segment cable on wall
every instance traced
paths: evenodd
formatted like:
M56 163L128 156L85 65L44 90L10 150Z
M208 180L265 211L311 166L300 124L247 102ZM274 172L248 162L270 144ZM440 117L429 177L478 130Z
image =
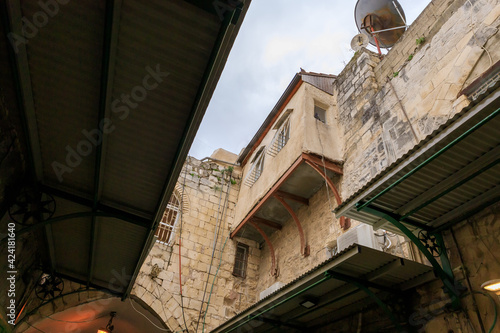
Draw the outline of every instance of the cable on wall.
M324 147L322 141L321 136L318 125L318 120L315 120L318 137L320 143L321 151L321 158L323 166L323 171L325 175L325 177L328 177L326 169L326 166L324 158ZM334 222L336 220L335 216L333 212L334 211L330 196L329 190L329 186L327 181L326 178L324 180L327 193L328 202L329 204L329 208Z
M213 261L215 254L216 247L218 240L221 227L226 208L226 204L228 200L228 196L231 183L229 180L227 184L228 188L226 193L226 197L224 203L224 207L223 205L221 214L221 205L224 186L224 176L222 179L221 193L219 198L219 202L217 212L216 225L214 231L214 241L212 253L206 282L202 299L199 313L195 332L197 332L199 327L199 323L200 323L203 310L203 307L205 300L207 289L209 282L211 269ZM232 174L232 170L230 168L230 178ZM208 311L208 303L206 308Z
M184 178L182 187L181 202L180 217L179 238L179 246L178 244L179 250L179 285L180 289L181 307L182 315L185 327L185 332L189 332L185 317L182 288L182 276L181 255L181 237L182 235L183 217L182 200L184 200L184 193L187 173L186 169L184 173Z
M128 298L132 307L137 313L141 315L150 322L153 326L162 331L170 332L172 330L162 328L158 326L154 323L145 315L143 313L136 309L130 297Z
M224 251L226 244L229 238L229 234L226 238L220 251L219 263L215 274L212 283L206 307L203 319L202 332L203 333L205 328L205 323L211 298L211 297L217 276L221 266L222 260L223 251ZM226 195L225 202L223 208L223 212L222 221L226 221L225 218L227 211L227 207L229 198L230 188L231 190L230 184L232 183L228 182L228 189ZM231 171L230 176L231 178L232 172L232 171Z

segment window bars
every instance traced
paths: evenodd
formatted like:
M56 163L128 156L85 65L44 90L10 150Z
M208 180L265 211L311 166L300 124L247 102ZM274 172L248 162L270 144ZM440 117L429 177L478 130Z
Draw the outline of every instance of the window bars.
M278 129L274 137L271 142L267 151L268 154L273 157L277 155L286 144L288 141L290 137L290 118L287 118L281 125Z
M264 165L264 158L265 154L263 153L264 149L264 147L263 146L259 152L258 152L250 169L246 178L245 179L244 184L250 187L256 182L261 175L263 171Z
M245 278L246 277L246 273L248 260L248 254L249 248L246 244L238 243L237 245L233 270L233 275L239 277Z
M180 214L180 202L178 198L175 194L172 194L168 204L161 221L156 232L157 242L166 245L171 246L175 237L175 229L176 229Z

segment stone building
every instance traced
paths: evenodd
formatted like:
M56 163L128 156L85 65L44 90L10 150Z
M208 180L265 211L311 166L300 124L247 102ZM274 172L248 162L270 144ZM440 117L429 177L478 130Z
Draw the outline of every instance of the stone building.
M36 332L31 326L77 312L81 318L99 318L111 309L120 309L148 331L239 332L496 332L499 300L481 287L484 282L500 278L499 190L500 186L499 154L500 62L500 4L495 0L433 0L384 57L362 48L338 75L299 71L246 148L238 155L220 150L200 161L190 157L185 162L156 230L156 242L148 247L127 303L108 291L67 280L64 294L30 312L18 328L19 332ZM74 324L63 329L76 330Z
M220 151L204 161L188 158L177 184L176 195L180 199L183 225L181 233L178 218L173 229L180 240L170 245L158 244L152 248L132 293L158 312L172 331L257 332L307 331L330 332L426 331L431 332L489 331L496 310L481 287L482 283L499 277L497 216L498 212L498 137L495 133L498 103L498 33L500 6L493 1L433 1L389 52L382 57L365 49L360 50L340 74L334 75L301 71L297 73L248 146L237 156ZM448 153L450 142L475 129L474 124L485 122L484 126ZM403 176L410 179L396 184L395 192L374 196ZM440 155L421 171L413 169L442 149ZM366 211L356 209L371 200Z
M265 332L292 331L337 332L420 331L433 332L494 331L498 300L481 288L482 283L500 278L498 215L498 192L500 177L498 166L499 48L500 5L495 1L433 1L384 57L364 49L360 50L340 74L335 76L302 72L298 74L238 161L243 167L243 180L231 236L254 239L262 244L258 292L262 292L260 301L217 328L213 332ZM392 254L356 245L345 248L341 244L349 233L372 226L376 235L401 235L405 238L393 238L403 246ZM284 140L282 126L288 126ZM336 245L341 252L330 253Z

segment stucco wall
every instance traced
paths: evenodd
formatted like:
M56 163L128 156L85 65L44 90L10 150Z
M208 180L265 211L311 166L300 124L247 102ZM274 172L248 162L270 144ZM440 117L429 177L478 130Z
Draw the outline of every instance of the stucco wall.
M290 116L290 138L281 151L274 157L266 154L264 168L261 176L251 187L244 184L241 187L238 200L238 207L236 211L235 224L239 224L248 213L300 156L303 152L324 155L327 159L337 162L341 162L343 143L338 125L338 115L335 108L333 96L322 91L308 83L304 82L283 110L294 109ZM263 139L259 146L250 157L243 169L243 181L253 166L252 161L261 146L270 144L277 130L270 130ZM326 110L326 124L314 119L314 108L315 104L320 106Z
M256 242L240 239L250 247L247 274L245 279L232 276L237 240L226 239L229 235L228 225L233 222L236 200L241 180L241 171L236 167L231 175L232 183L229 177L228 165L223 165L208 161L203 163L189 156L178 181L178 194L182 196L182 188L184 183L184 204L181 249L182 291L183 299L181 303L179 280L179 230L177 230L175 244L171 247L156 243L142 267L132 292L159 314L174 333L185 328L181 304L184 304L184 315L189 331L194 331L197 325L203 298L206 307L215 274L220 264L220 268L216 277L205 322L205 331L212 329L256 301L255 297L256 279L260 255L260 251ZM213 259L214 232L218 222L222 223ZM222 209L227 197L227 209L223 219ZM199 324L200 332L203 325L203 316ZM210 278L207 286L207 277L210 269Z

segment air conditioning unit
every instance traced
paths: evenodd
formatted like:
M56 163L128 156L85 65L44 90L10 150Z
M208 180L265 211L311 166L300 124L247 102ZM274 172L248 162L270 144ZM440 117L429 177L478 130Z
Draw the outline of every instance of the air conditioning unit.
M261 292L259 296L259 300L261 300L273 293L285 285L281 282L276 282L268 288Z
M338 237L337 242L338 252L340 252L347 248L353 244L357 244L372 248L377 250L381 250L380 246L376 237L372 226L367 224L361 224L356 227L350 230Z

